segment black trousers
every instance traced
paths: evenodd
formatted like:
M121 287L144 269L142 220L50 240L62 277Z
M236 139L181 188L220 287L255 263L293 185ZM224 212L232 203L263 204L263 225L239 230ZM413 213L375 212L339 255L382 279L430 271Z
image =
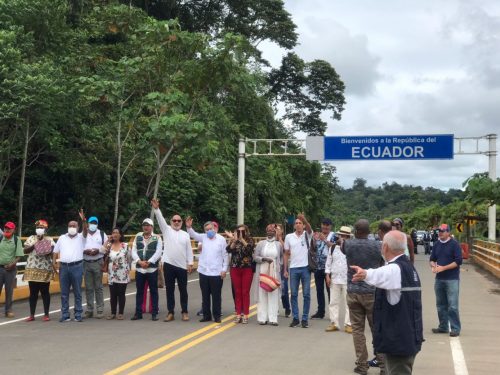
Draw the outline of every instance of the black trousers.
M116 315L117 309L118 304L118 314L123 315L126 299L126 293L127 283L114 283L109 285L110 292L110 296L111 314Z
M167 307L168 313L174 313L175 305L175 284L176 280L179 290L180 295L181 313L188 313L188 300L187 283L188 275L187 270L167 263L163 263L163 271L165 280L166 292Z
M314 273L315 282L316 286L316 292L317 296L318 306L317 312L324 317L325 313L325 296L324 291L326 287L329 302L330 298L330 288L327 288L325 281L326 275L324 269L321 270L316 270Z
M219 320L221 316L221 292L223 283L223 279L219 276L207 276L199 273L199 282L202 294L202 299L203 315L204 319L212 319L212 314L214 319L215 320Z
M49 314L50 302L50 292L49 290L50 282L37 282L29 281L29 288L30 294L29 299L30 311L30 315L34 317L37 304L38 296L39 292L41 294L43 303L44 310L44 314L47 315Z
M136 286L137 290L136 299L136 316L142 316L142 307L144 295L144 289L146 281L148 282L149 288L152 304L152 315L157 315L159 310L158 305L158 270L156 270L152 273L144 273L136 272Z

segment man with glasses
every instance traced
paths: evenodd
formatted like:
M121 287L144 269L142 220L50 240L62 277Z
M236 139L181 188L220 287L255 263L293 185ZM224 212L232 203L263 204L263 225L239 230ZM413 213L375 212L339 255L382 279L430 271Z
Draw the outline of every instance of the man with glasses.
M177 214L173 214L169 226L165 220L159 207L159 200L153 199L151 203L163 236L164 247L162 256L164 279L165 277L167 308L168 312L164 321L169 322L174 320L175 298L175 284L176 280L179 289L180 297L182 321L189 321L188 308L188 298L187 285L188 273L191 273L193 268L193 253L191 245L191 241L188 233L182 230L182 218Z
M132 250L132 256L133 260L136 264L136 286L137 290L136 299L136 311L131 320L138 320L142 319L142 307L144 295L145 283L147 282L149 287L152 304L152 321L158 321L158 270L159 260L162 254L162 242L161 237L153 233L153 221L149 218L145 218L142 223L143 232L138 233L134 240Z
M432 332L437 334L442 333L449 333L451 337L456 337L460 335L461 327L459 312L459 296L460 266L462 263L462 254L460 246L457 241L450 237L450 228L448 224L441 224L438 229L439 231L439 237L434 246L430 258L430 264L432 272L436 274L435 283L435 287L436 303L439 321L439 328L433 328Z
M289 326L293 328L300 325L304 328L309 328L308 322L310 305L310 292L311 272L308 266L308 257L309 247L311 246L312 232L311 226L303 215L299 214L296 219L294 224L295 232L289 234L285 237L284 272L284 277L288 278L290 274L291 299L293 319ZM301 322L299 320L298 292L300 283L302 283L303 299L303 312ZM287 264L290 257L290 265Z

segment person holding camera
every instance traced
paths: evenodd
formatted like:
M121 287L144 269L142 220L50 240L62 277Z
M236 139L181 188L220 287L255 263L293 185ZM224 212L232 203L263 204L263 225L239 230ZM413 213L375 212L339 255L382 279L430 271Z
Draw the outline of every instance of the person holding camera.
M252 268L252 264L254 249L254 242L250 235L249 227L245 225L239 225L234 233L225 232L229 239L229 243L226 248L227 252L231 254L230 267L230 275L235 294L235 314L234 323L240 323L247 324L248 320L250 301L250 291L253 277Z

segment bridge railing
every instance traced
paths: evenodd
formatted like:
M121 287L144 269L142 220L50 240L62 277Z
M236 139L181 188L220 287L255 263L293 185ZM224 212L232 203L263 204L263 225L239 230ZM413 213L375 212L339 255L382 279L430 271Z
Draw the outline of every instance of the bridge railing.
M477 239L473 241L473 245L472 258L475 263L479 265L493 274L500 279L500 244L498 243L482 240Z

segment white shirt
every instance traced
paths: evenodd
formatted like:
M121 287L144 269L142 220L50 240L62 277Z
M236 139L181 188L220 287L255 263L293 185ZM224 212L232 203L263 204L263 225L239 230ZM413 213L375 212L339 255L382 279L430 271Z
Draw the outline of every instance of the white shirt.
M107 235L103 232L104 243L102 240L101 232L98 228L93 234L89 231L86 238L86 242L83 250L101 249L108 239ZM100 251L97 255L93 256L83 254L84 260L96 260L102 258L103 255Z
M81 261L83 260L83 252L86 240L81 233L79 233L73 237L71 237L67 234L61 235L58 240L54 249L54 253L60 253L59 258L60 262L65 263L69 263Z
M200 234L196 232L190 227L188 230L189 235L195 240L202 243L202 251L198 263L198 272L206 276L220 276L221 272L227 272L229 258L226 249L227 244L225 238L218 234L212 239L208 238L207 234Z
M164 248L162 258L162 262L181 268L187 269L187 265L193 265L193 253L191 245L191 241L188 233L182 230L175 230L169 225L168 225L159 209L154 209L155 215L161 229L163 237Z
M368 284L381 289L386 289L386 293L388 304L395 305L400 302L402 285L401 282L401 269L394 261L401 256L405 256L402 254L392 259L387 265L374 269L367 269L367 275L364 281Z
M290 251L290 268L304 267L308 266L308 248L306 243L305 230L300 237L295 232L287 235L286 234L284 247L285 251ZM308 239L311 240L311 234L308 234Z
M325 266L325 274L331 274L331 283L336 284L347 284L347 263L345 254L342 253L340 246L336 245L332 253L329 250Z
M157 260L159 260L162 254L162 242L161 237L153 233L148 239L144 238L144 245L143 252L146 252L146 248L150 241L152 240L153 236L157 236L157 241L158 239L156 250L152 257L146 261L152 264L156 263ZM137 249L137 236L143 236L143 232L139 232L136 236L133 243L132 252L132 258L135 263L140 260ZM145 269L136 265L136 271L143 274L156 272L155 271L159 268L149 267Z

